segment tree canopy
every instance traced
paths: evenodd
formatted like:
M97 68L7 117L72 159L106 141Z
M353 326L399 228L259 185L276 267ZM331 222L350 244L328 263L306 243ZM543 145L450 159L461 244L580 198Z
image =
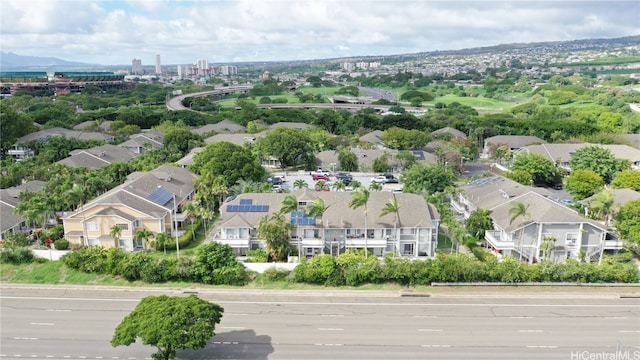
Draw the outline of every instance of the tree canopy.
M263 156L271 156L279 160L282 168L290 166L296 165L302 162L306 165L312 157L313 151L313 146L308 136L303 132L299 130L285 127L279 127L265 134L265 137L258 139L256 146L259 153Z
M576 200L581 200L595 194L604 184L602 177L593 171L587 169L585 170L574 170L570 175L565 178L565 188L570 194L574 196Z
M260 164L257 159L250 150L244 147L227 142L217 142L208 145L199 153L194 156L194 162L191 167L195 172L202 175L211 174L213 177L218 176L223 176L226 182L227 187L233 186L237 181L241 179L249 181L261 181L265 174L265 170Z
M531 176L535 184L549 184L554 183L555 179L557 176L557 170L553 162L541 154L530 153L528 154L521 154L516 156L511 167L511 171L515 171L520 170L528 172Z
M431 165L415 164L401 174L401 181L404 185L403 191L406 192L415 193L426 192L430 194L438 192L443 192L448 186L453 186L456 176L450 168L444 165Z
M224 309L218 305L199 298L194 294L187 297L170 297L162 294L161 296L150 296L143 298L133 311L123 319L121 323L116 327L111 343L114 347L122 345L128 346L140 338L143 344L157 347L158 352L151 357L155 359L174 359L177 350L190 349L200 349L205 347L207 343L215 334L215 326L220 323Z
M571 157L570 164L572 171L589 169L593 171L601 177L606 183L610 183L616 174L629 167L629 164L627 160L619 159L614 156L609 149L598 146L588 146L576 150L575 154Z

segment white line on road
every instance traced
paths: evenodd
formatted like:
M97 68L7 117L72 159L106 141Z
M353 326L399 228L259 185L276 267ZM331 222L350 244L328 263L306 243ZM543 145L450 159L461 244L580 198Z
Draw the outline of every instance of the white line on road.
M622 331L618 331L621 333L640 333L640 330L620 330Z
M438 318L438 316L430 315L417 315L412 317L416 318Z
M541 333L544 331L542 330L530 330L526 329L528 330L518 330L519 333Z
M321 317L344 317L344 315L338 314L322 314Z
M321 343L317 343L313 345L318 346L344 346L344 344L335 344L327 343L325 344Z
M625 317L619 316L621 317L604 317L604 319L626 319L629 317Z
M67 309L47 309L48 312L70 312L73 310Z
M452 346L450 345L421 345L421 347L438 348L448 348Z
M12 339L17 340L38 340L38 338L32 337L15 337Z
M342 331L345 329L341 328L318 328L318 330L323 331Z
M553 349L557 348L557 346L549 345L528 345L527 348L548 348Z
M512 319L531 319L534 317L528 316L512 316L508 318Z
M53 323L47 323L35 322L33 323L29 323L29 325L33 325L46 326L52 326L55 324Z
M419 329L416 331L423 332L442 332L445 330L441 329Z

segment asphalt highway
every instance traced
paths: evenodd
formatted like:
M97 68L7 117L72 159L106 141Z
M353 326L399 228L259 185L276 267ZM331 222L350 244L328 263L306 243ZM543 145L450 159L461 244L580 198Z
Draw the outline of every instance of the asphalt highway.
M205 349L178 351L179 359L550 359L583 360L620 352L627 355L626 359L640 359L640 296L622 296L610 290L593 293L541 293L525 294L517 292L465 293L438 292L425 297L391 291L273 291L235 289L229 290L29 286L3 284L0 288L0 359L147 359L155 349L138 343L128 347L112 348L109 342L117 325L146 295L185 295L196 292L201 298L220 304L225 310L222 322L216 327L216 334Z

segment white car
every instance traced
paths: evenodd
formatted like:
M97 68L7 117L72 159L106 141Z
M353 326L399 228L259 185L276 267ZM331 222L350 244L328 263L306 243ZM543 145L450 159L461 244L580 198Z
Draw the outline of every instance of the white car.
M387 178L383 175L378 175L380 176L373 177L371 180L372 183L376 183L383 184L387 182Z

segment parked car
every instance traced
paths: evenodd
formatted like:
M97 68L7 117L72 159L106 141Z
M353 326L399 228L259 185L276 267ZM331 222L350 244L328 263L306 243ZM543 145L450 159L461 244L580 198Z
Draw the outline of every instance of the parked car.
M353 179L352 175L347 173L341 172L335 174L336 180L338 180L342 181L345 185L349 185Z
M284 178L281 176L273 176L268 178L267 177L267 181L271 183L273 185L280 185L284 183Z
M315 173L313 175L312 173L312 178L314 181L325 180L323 181L327 181L329 180L329 176L327 174L319 173Z
M377 177L372 178L371 182L383 184L396 183L398 183L398 181L393 174L385 173L387 174L382 174L375 176Z

